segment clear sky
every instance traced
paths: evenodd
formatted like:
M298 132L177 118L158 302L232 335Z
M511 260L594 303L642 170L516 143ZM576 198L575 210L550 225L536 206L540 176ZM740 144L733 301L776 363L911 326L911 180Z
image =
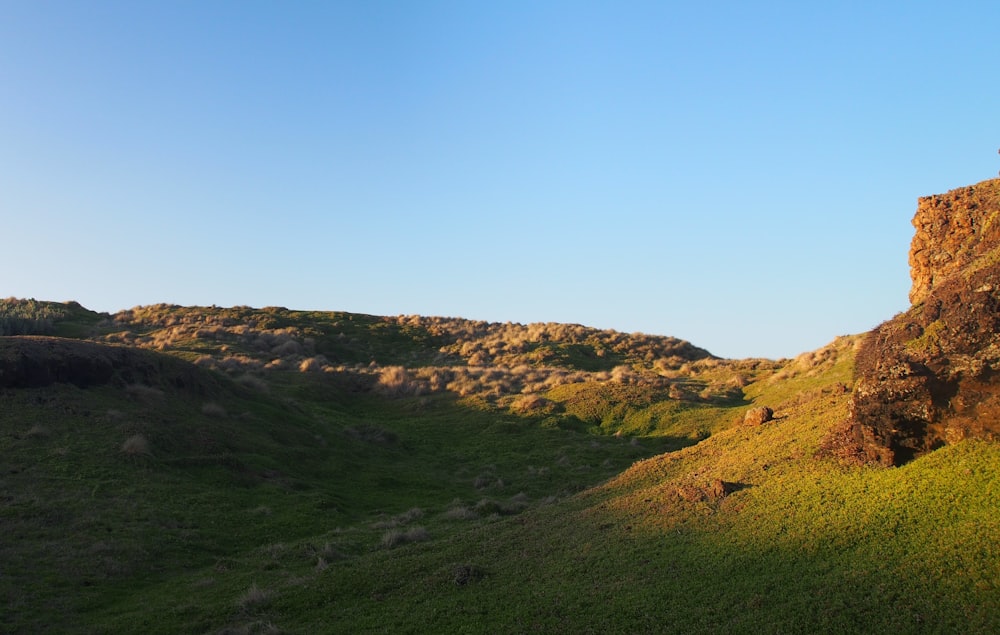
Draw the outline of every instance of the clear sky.
M553 321L681 337L724 357L786 357L817 348L841 334L864 332L908 306L907 254L917 198L994 177L1000 167L1000 2L766 2L408 1L404 2L0 0L0 295L77 302L105 312L160 302L454 316L493 321Z

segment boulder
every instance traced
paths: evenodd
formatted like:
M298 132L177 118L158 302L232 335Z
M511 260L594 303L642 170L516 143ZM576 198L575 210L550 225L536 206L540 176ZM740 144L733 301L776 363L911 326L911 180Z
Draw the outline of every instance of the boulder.
M759 426L773 419L773 411L771 408L764 406L752 408L745 413L743 423L748 426Z
M705 492L710 500L717 501L742 488L741 484L737 483L724 481L720 479L714 479Z

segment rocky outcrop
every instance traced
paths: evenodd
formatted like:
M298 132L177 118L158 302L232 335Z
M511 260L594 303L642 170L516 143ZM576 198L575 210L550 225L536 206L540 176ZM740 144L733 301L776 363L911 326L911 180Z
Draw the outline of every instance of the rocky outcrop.
M954 190L942 195L927 196L919 199L917 211L912 221L915 231L909 256L912 284L909 298L912 305L924 302L932 290L949 278L975 265L978 260L996 249L1000 244L1000 179L993 179L976 185Z
M933 449L968 437L1000 438L1000 217L1000 180L993 180L942 195L922 198L913 222L916 230L910 253L913 307L873 330L864 340L857 355L850 419L827 440L826 451L857 462L899 465Z

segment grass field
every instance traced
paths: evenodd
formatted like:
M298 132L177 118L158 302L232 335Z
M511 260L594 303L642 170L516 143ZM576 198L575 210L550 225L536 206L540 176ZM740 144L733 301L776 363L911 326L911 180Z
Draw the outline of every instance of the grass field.
M12 328L36 325L57 333L146 349L182 360L137 383L120 370L109 382L80 388L70 383L0 389L0 622L5 632L282 633L402 632L737 633L1000 632L1000 517L997 513L999 448L988 442L963 441L895 469L844 466L818 454L825 435L846 417L856 338L845 338L794 360L716 360L678 342L626 336L574 327L519 328L477 323L244 309L144 308L116 318L65 305L19 312ZM742 414L755 405L771 406L776 418L760 426L742 425Z

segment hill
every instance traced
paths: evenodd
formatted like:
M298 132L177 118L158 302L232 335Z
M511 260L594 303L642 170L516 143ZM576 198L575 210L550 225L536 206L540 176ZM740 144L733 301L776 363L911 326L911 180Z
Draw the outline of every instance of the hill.
M918 203L914 307L868 334L843 337L792 360L723 360L683 340L557 324L494 324L460 319L293 311L283 308L149 306L103 315L77 305L10 299L0 303L0 441L1 603L5 631L195 633L483 632L734 632L997 632L1000 628L1000 525L996 513L1000 451L992 436L992 281L992 181ZM942 209L972 228L957 250L953 225L933 216ZM946 254L963 253L960 265L929 271Z
M402 543L446 536L559 502L616 474L636 459L687 446L729 424L716 416L744 405L739 385L778 366L768 361L728 362L677 339L592 330L576 325L499 325L440 318L388 317L266 309L168 306L140 307L113 315L94 313L79 305L8 299L2 304L8 336L0 338L0 477L5 541L0 546L5 572L0 587L9 632L124 630L187 632L250 628L257 622L232 609L224 587L263 566L260 553L283 557L292 551L305 573L318 568L347 573L354 564ZM147 610L163 584L175 600L216 597L204 609L172 619ZM202 572L193 587L186 577L192 572Z

